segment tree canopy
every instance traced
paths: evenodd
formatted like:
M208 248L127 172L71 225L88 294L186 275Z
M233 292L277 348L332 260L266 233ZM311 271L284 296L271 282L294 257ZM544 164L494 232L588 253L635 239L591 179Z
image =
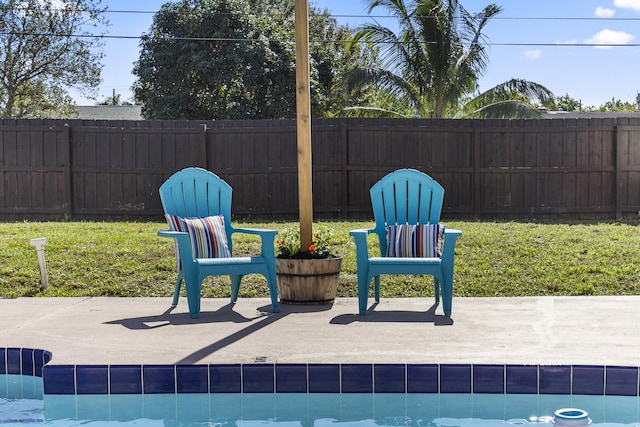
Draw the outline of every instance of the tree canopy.
M74 88L85 94L95 95L100 79L102 52L99 38L90 34L87 29L108 23L103 16L104 9L100 7L100 0L6 0L0 3L0 118L49 117L71 115L75 108L67 90Z
M156 119L270 119L295 117L295 30L292 1L282 0L182 0L165 4L155 16L149 32L142 37L140 59L136 62L133 72L137 77L134 87L136 101L142 104L144 117ZM346 37L347 29L339 25L327 12L310 8L310 35L318 43L311 43L311 51L312 111L314 116L327 116L340 109L345 101L336 89L342 70L350 65L343 44L336 41Z

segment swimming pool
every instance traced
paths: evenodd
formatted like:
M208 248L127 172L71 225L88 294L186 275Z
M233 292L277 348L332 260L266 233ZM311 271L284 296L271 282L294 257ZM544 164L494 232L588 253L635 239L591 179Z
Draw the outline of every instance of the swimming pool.
M374 426L464 426L473 427L509 425L551 425L551 415L560 407L577 407L585 409L593 421L593 426L638 426L638 397L626 396L516 395L482 394L404 394L370 393L338 394L280 393L258 394L220 393L216 394L89 395L47 395L41 400L32 399L8 400L0 397L0 425L14 424L27 427L45 424L65 426L175 425L186 426L221 426L228 425L240 427L353 426L363 427Z
M42 418L32 417L35 422L63 420L83 423L89 420L138 423L142 420L162 420L163 424L231 424L240 426L288 423L319 426L338 424L427 426L486 425L543 422L558 408L576 406L588 411L595 425L637 425L639 421L639 367L586 365L549 366L535 365L408 364L274 364L270 363L189 365L51 365L51 354L43 350L11 348L0 349L0 394L19 391L21 401L42 401L43 407ZM31 378L31 382L18 384L17 378Z

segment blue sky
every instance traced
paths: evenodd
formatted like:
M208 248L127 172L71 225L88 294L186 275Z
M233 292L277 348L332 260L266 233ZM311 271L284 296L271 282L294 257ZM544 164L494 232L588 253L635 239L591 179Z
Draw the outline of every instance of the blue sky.
M640 0L498 0L494 2L503 8L502 12L487 25L485 33L490 43L489 50L490 63L485 74L479 81L481 91L513 78L527 79L542 84L558 95L568 94L586 106L598 106L614 98L634 103L640 88ZM111 96L114 90L125 99L131 99L130 87L135 78L131 73L133 62L139 58L138 39L105 39L103 79L99 92L98 101ZM354 26L372 18L366 17L366 0L309 0L315 6L328 9L340 22ZM153 17L152 13L113 13L108 14L111 25L107 30L110 36L138 36L149 30ZM156 12L166 0L146 0L134 2L129 0L102 0L111 11L137 11ZM468 12L478 12L491 2L484 0L460 0ZM383 25L394 27L394 20L380 16L385 15L385 9L377 9L372 13ZM93 105L97 101L75 96L78 105Z

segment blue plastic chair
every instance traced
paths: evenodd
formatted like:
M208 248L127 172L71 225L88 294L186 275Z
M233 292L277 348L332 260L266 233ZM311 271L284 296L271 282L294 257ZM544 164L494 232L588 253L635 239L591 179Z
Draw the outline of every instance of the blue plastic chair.
M231 301L236 303L242 277L249 274L261 274L267 279L273 313L279 312L276 276L274 242L277 230L234 228L231 224L232 189L227 183L212 172L199 168L186 168L172 175L159 189L160 198L165 214L188 218L201 218L220 215L224 217L224 221L229 250L233 255L232 240L232 233L243 233L261 236L261 256L214 258L194 258L188 233L168 230L160 230L157 235L176 239L180 261L173 301L173 306L177 305L180 294L181 282L184 281L186 290L190 316L198 319L200 312L201 283L207 276L230 275L231 281Z
M441 289L443 300L443 312L450 317L453 290L454 252L456 240L462 235L461 231L445 228L444 246L441 258L386 257L387 239L387 226L407 224L439 224L445 190L433 179L420 171L412 169L400 169L385 176L370 189L370 193L375 222L375 228L353 230L349 233L355 239L357 264L359 314L366 314L370 282L374 279L374 294L376 304L380 299L380 274L433 275L436 304L439 302ZM381 257L370 257L367 239L369 234L377 234Z

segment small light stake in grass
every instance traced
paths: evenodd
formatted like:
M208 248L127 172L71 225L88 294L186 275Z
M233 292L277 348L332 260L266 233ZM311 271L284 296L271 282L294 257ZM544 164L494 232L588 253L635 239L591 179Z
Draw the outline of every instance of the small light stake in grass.
M44 251L44 247L47 242L47 238L41 238L30 239L30 244L35 247L38 255L38 260L40 271L42 288L46 289L48 285L48 280L46 266Z

